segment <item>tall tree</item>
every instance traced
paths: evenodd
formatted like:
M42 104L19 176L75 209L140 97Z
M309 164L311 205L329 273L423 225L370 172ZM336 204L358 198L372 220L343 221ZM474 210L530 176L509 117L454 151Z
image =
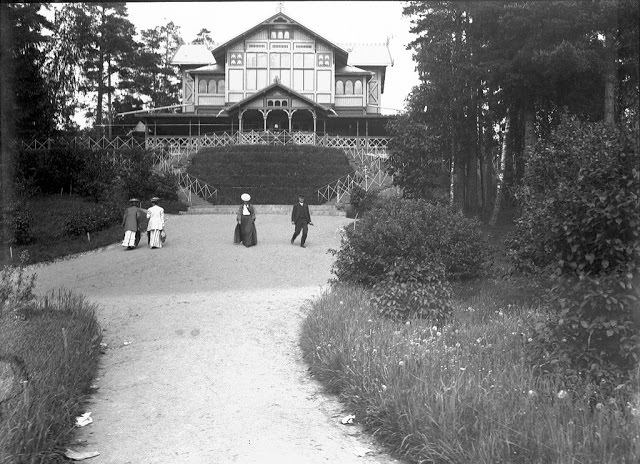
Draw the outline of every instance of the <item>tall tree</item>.
M52 92L45 75L42 70L45 59L44 50L48 40L43 33L52 27L49 22L39 11L42 4L6 4L2 3L0 11L5 19L8 30L3 29L2 38L3 44L8 47L3 49L3 53L7 53L10 59L5 61L9 68L3 68L2 73L7 75L13 94L11 100L2 102L3 106L9 104L11 117L15 122L15 136L20 138L37 137L45 137L51 135L55 128L53 123L55 110L51 96ZM11 37L6 36L10 31Z

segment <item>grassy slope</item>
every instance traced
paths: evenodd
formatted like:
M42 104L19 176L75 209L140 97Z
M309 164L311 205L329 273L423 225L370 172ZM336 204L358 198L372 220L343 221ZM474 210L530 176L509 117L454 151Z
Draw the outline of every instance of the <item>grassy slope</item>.
M25 251L29 254L28 264L54 260L62 257L95 249L120 242L123 236L123 232L120 222L106 229L91 233L89 238L85 235L78 237L70 237L65 235L64 231L65 221L71 214L90 210L96 207L96 203L90 200L76 196L45 195L26 200L26 206L30 211L32 219L29 230L36 241L28 245L12 246L13 261L8 251L8 247L0 258L0 265L16 263L21 252ZM172 202L168 204L160 204L165 208L165 212L174 214L181 210L185 210L186 206L178 202ZM146 208L151 205L143 203L142 207ZM127 205L123 204L122 209L123 213Z
M294 202L298 193L303 193L311 205L318 202L316 190L350 173L352 169L342 150L311 146L234 146L213 148L202 150L193 159L186 172L219 189L219 202L223 204L237 204L241 193L246 191L252 195L255 204L288 204Z

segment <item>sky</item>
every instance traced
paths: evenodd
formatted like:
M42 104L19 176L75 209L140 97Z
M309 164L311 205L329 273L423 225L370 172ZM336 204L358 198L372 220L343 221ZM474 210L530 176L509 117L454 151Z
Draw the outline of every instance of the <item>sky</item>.
M280 2L262 1L257 2L128 2L127 6L130 20L138 30L154 28L172 21L179 27L183 38L187 43L191 42L202 28L208 29L214 42L223 43L256 25L278 12L280 7L290 17L335 44L358 43L383 43L390 39L390 51L395 64L387 69L385 88L381 103L383 114L393 114L404 109L406 96L419 81L410 52L405 47L414 37L409 32L411 19L401 16L405 2L395 1L288 1Z

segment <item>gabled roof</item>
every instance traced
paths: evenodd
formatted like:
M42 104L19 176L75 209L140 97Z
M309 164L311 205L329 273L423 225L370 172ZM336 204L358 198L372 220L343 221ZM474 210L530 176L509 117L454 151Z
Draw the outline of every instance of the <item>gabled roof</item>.
M206 45L202 44L183 44L178 49L172 59L170 64L177 65L190 65L201 64L203 65L216 63L216 61L213 55Z
M340 67L336 67L335 74L338 75L348 74L357 75L371 75L375 74L374 72L362 69L357 67L351 66L344 66Z
M305 26L294 20L282 12L279 12L246 31L218 46L211 52L215 56L222 54L231 44L252 34L261 28L271 24L281 24L284 22L298 26L300 28L309 34L314 36L320 39L335 49L336 54L341 55L346 59L348 52L342 48L326 39L317 33L309 29Z
M219 73L224 73L225 71L224 67L218 64L211 64L203 66L197 68L191 69L187 71L189 74L197 74L214 73L218 72Z
M348 64L354 66L393 66L394 63L389 49L387 44L381 43L356 43L352 44L341 44L348 52Z
M274 83L239 101L223 109L227 112L234 110L248 103L253 100L261 97L275 89L279 89L305 102L310 106L328 113L330 108L325 107L302 95L290 88L280 83Z

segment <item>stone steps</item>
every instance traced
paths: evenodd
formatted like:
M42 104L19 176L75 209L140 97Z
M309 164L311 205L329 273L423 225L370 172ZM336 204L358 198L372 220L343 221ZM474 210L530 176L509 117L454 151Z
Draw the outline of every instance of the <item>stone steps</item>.
M235 215L239 205L191 205L185 214L226 214ZM345 210L338 210L335 205L309 205L309 208L312 220L314 216L346 216ZM293 205L254 205L256 215L265 214L275 214L290 215L292 211Z

